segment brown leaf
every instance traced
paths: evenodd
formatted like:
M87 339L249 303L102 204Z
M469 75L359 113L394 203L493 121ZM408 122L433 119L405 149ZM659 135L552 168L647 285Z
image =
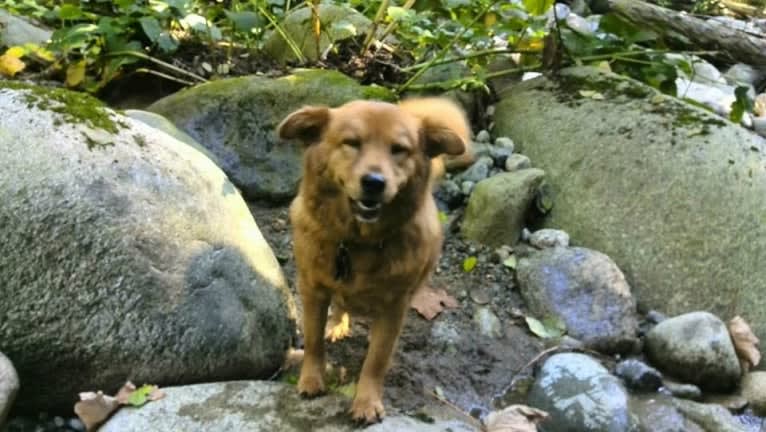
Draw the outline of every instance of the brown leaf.
M728 322L728 328L736 353L740 360L744 372L748 371L759 364L761 359L761 354L758 348L759 340L752 331L750 327L742 317L737 316Z
M131 382L127 381L119 390L115 397L120 404L124 405L128 404L128 400L131 394L136 390L136 386Z
M80 401L75 404L74 411L86 427L87 431L93 431L114 413L120 406L117 398L105 395L100 391L96 393L90 392L80 393Z
M428 320L432 320L445 309L450 308L454 308L459 305L456 299L450 295L443 289L436 290L428 286L424 286L416 292L411 301L411 307L417 311L422 316Z
M148 396L148 400L151 401L156 401L164 398L166 395L159 387L155 386L154 387L150 392Z
M512 405L500 411L493 411L486 418L485 423L487 432L537 432L537 425L548 418L548 413L538 409L523 405Z

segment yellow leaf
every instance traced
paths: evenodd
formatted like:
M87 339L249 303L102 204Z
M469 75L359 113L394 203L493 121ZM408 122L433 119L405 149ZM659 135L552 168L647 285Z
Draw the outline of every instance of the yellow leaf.
M8 48L8 50L4 53L7 55L15 57L20 59L22 57L27 54L27 50L24 47L20 46L15 46Z
M497 21L497 16L495 13L489 12L491 13L487 13L484 17L484 26L486 27L490 27L494 25Z
M7 53L0 56L0 75L7 77L12 77L25 68L26 64L16 56Z
M471 256L466 258L463 262L463 268L464 272L471 272L475 267L477 263L477 259L475 256Z
M85 59L80 61L69 65L66 72L66 85L69 87L76 87L85 79L86 63Z

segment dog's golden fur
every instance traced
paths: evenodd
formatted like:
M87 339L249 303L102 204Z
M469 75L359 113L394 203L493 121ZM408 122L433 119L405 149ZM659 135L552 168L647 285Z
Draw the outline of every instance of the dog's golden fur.
M443 157L465 155L470 140L468 123L462 111L452 102L438 98L417 98L396 104L368 101L354 101L337 108L318 106L305 107L289 115L279 126L278 133L282 139L299 139L306 144L300 190L290 209L298 277L297 284L303 303L304 357L298 388L303 395L312 396L324 391L323 373L325 366L324 336L337 340L348 333L347 312L372 317L369 348L363 365L351 411L356 420L375 422L384 415L382 399L384 377L414 291L425 285L438 260L442 244L442 233L431 191L433 180L444 171ZM386 180L380 195L380 207L371 220L360 217L357 206L363 195L362 177L372 171ZM347 263L338 264L339 248L343 248ZM338 265L346 266L347 275L339 275ZM333 313L328 326L327 312L332 302Z

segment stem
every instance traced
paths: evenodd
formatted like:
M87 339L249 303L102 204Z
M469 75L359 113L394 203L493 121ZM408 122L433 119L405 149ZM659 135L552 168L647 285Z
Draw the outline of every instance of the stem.
M140 73L145 73L161 77L162 78L182 84L188 86L193 86L194 84L193 82L187 81L158 71L146 68L139 68L134 71Z
M258 11L267 18L267 19L288 45L293 53L296 57L301 63L305 63L306 59L300 50L292 39L286 34L284 30L264 7L258 5Z
M366 38L363 45L363 52L366 52L369 48L373 40L379 24L384 18L388 8L389 0L383 0L380 5L373 21L372 25Z
M487 56L496 54L513 53L518 53L522 54L526 53L533 54L539 53L537 51L519 50L515 50L511 48L500 48L496 49L490 49L473 52L469 54L443 59L436 62L431 66L435 66L473 58ZM399 69L404 72L407 72L419 69L428 65L428 62L424 62Z
M476 15L470 23L466 26L446 45L422 68L417 71L414 75L397 90L397 93L402 93L409 87L419 78L423 75L424 72L434 65L435 62L441 60L447 53L467 31L471 27L489 11L499 0L494 0L484 8L480 13Z
M190 77L200 82L207 82L208 80L198 75L180 68L151 56L137 51L116 51L105 54L106 57L131 56L143 59L154 63L164 67L182 75Z
M398 21L393 20L384 30L378 40L384 41L387 36L398 26ZM416 0L407 0L402 7L405 11L410 9L414 4Z

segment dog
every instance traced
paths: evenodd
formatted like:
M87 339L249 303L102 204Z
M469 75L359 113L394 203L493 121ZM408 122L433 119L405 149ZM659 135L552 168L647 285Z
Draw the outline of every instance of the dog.
M350 333L348 314L368 316L372 319L367 350L350 412L354 420L373 424L386 415L382 401L384 380L414 292L427 284L441 253L443 235L432 191L436 179L444 172L447 156L465 160L469 159L470 128L464 112L450 100L432 97L405 100L397 104L377 101L353 101L338 107L306 106L288 115L276 129L282 140L299 140L304 144L303 173L298 192L289 209L297 271L297 287L303 303L304 357L297 389L303 396L312 397L324 392L325 349L323 339L338 340ZM328 308L331 304L332 312L328 323Z

